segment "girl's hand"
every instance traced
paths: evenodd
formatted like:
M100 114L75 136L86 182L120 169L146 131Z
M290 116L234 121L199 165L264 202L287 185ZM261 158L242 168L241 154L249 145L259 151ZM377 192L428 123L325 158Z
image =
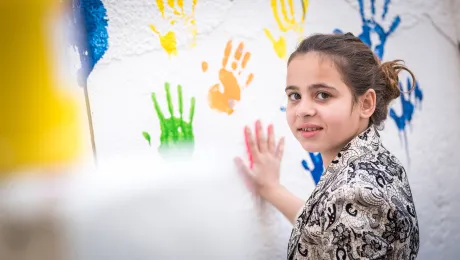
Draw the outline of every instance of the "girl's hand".
M264 133L260 121L256 121L256 131L255 138L249 127L245 127L245 136L247 141L249 153L251 160L251 167L248 167L241 158L236 158L235 162L240 171L254 191L264 199L268 199L271 193L273 193L282 188L280 182L280 165L283 154L284 146L284 138L281 138L277 144L275 140L273 124L269 126L267 136Z

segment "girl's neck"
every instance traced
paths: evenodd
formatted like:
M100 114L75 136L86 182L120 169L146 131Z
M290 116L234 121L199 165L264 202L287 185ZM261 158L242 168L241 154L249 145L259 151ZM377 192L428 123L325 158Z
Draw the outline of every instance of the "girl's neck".
M326 171L327 169L334 159L346 144L347 144L357 136L367 129L369 126L370 125L366 124L363 126L359 127L358 131L352 136L348 139L341 145L340 146L335 148L328 151L322 152L321 154L323 162L323 166Z

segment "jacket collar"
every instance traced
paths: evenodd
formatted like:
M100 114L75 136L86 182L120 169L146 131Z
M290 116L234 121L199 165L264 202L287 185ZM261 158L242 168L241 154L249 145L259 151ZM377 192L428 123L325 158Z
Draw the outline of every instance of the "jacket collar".
M371 157L378 151L381 144L380 136L374 125L372 125L355 137L348 143L344 146L331 163L326 170L321 178L321 179L328 178L327 176L331 175L335 175L348 166L350 162L351 162L359 158L367 157Z

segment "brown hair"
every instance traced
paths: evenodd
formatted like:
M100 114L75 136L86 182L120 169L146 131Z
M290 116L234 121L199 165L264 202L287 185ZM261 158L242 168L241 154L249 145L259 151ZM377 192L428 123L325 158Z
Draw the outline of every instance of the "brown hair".
M354 98L354 102L357 102L357 98L362 95L369 89L373 89L376 93L376 107L374 112L370 119L370 123L379 128L383 127L382 123L387 117L389 103L400 96L401 92L398 84L399 80L398 75L400 71L404 70L411 74L414 84L415 82L415 75L404 65L402 60L397 60L381 63L377 56L373 53L371 49L358 38L349 33L345 34L315 34L303 40L289 58L288 65L298 54L305 54L309 52L315 52L321 55L324 55L332 60L342 76L343 81L350 87Z

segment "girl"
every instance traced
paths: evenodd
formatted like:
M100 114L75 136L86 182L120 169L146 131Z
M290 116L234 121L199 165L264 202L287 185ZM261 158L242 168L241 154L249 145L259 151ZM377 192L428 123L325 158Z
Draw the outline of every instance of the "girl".
M398 85L398 72L405 70L413 75L399 60L381 63L368 46L351 34L341 35L317 34L303 40L288 60L286 92L287 99L286 118L291 131L306 151L320 152L326 169L309 199L305 202L288 191L279 183L280 167L283 152L284 138L275 144L273 127L269 127L267 138L263 132L261 124L257 121L255 138L247 126L245 132L253 162L251 169L244 164L241 158L237 158L236 164L250 180L257 193L283 213L294 225L288 245L288 259L416 259L419 247L419 229L414 203L405 169L400 163L381 143L378 132L387 116L389 103L400 96Z

